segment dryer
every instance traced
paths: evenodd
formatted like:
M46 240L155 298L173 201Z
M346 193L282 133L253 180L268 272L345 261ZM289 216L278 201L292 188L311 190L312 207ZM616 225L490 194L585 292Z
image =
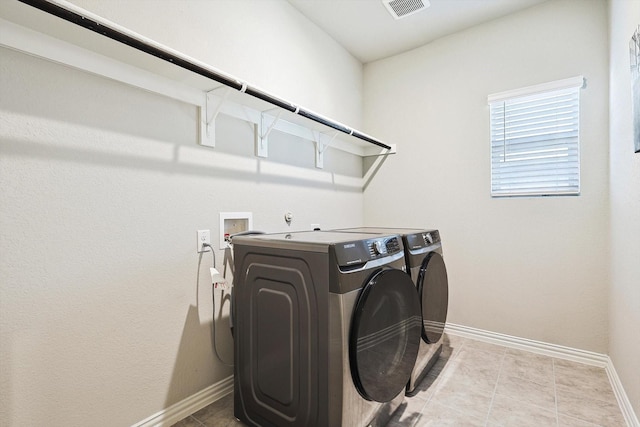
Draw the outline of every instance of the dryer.
M315 231L238 237L233 240L235 273L234 302L234 415L250 426L328 426L383 426L401 403L419 351L421 328L421 313L415 286L407 275L402 238L394 234L346 233Z
M407 386L406 394L411 396L418 392L417 386L436 362L442 350L443 335L446 322L448 307L448 277L443 257L442 244L439 231L423 229L371 227L360 227L356 228L344 229L334 231L362 233L397 234L402 237L408 271L418 291L422 314L422 329L420 347L416 363Z

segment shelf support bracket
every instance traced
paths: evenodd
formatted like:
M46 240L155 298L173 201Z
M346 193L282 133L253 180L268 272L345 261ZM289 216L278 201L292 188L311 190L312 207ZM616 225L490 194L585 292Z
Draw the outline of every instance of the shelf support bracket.
M199 145L215 148L215 122L230 92L231 88L223 85L205 93L204 106L199 106L200 124ZM217 94L221 92L221 96Z
M320 132L315 131L311 134L313 134L313 141L315 145L315 167L321 169L323 168L323 159L325 150L331 145L339 133L338 131L334 132L329 141L325 142L323 141L323 137L327 138L330 136Z
M275 117L267 113L277 109L273 109L271 110L263 111L260 115L260 122L258 125L255 135L255 155L259 157L268 158L268 137L280 118L282 111L280 109Z

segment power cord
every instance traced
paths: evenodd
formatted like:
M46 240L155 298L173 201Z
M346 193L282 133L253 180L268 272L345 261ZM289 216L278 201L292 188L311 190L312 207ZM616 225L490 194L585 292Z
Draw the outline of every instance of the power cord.
M203 248L204 247L208 247L209 248L213 258L213 267L216 268L216 261L214 249L209 243L202 243Z
M212 321L213 325L212 330L212 336L213 346L214 352L217 358L223 365L230 366L234 366L233 363L230 364L224 361L220 356L217 349L216 338L216 321L215 316L216 318L215 311L216 306L215 299L215 290L212 283L212 293L213 313L213 317ZM213 268L216 269L216 261L214 249L211 245L207 243L203 243L202 246L209 248L213 258Z

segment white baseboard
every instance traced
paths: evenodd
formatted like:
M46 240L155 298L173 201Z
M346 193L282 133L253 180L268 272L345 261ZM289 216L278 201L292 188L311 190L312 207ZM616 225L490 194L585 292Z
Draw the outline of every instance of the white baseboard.
M605 368L617 400L628 427L640 427L640 424L611 360L608 355L537 341L483 330L455 324L447 323L444 331L449 334L491 343L553 357Z
M640 427L640 422L635 413L616 371L611 359L607 356L608 362L606 370L615 395L620 407L626 422L629 427Z
M133 425L132 427L168 427L203 408L220 399L233 391L233 376L230 376L198 392L175 404Z
M604 368L608 365L608 357L602 354L528 339L488 331L465 326L447 323L445 331L454 335L471 338L477 340L528 351L548 356L587 364Z

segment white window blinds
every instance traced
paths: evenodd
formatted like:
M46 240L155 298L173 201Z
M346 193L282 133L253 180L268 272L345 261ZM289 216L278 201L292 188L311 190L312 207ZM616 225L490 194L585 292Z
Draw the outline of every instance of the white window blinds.
M579 136L579 92L584 80L580 77L558 81L489 96L491 137L491 195L495 197L514 196L576 195L580 193Z

